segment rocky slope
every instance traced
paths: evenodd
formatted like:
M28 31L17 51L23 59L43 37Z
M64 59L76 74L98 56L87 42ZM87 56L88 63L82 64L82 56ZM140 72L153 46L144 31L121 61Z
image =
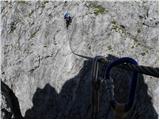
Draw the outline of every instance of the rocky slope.
M105 2L81 1L74 2L74 1L67 2L47 1L20 1L8 2L1 1L1 64L1 75L2 81L8 85L13 91L18 98L22 115L26 118L90 118L90 107L91 81L90 77L91 67L91 62L73 55L69 46L69 41L71 39L72 47L77 53L93 57L93 58L98 55L107 56L110 54L116 57L131 57L138 61L139 64L149 66L158 67L158 28L159 24L158 15L158 1L134 1L130 2L106 1ZM128 118L156 118L158 114L159 99L158 92L159 94L158 78L147 76L140 77L136 96L137 102L135 102L136 106L128 116ZM102 98L101 112L98 115L99 118L112 118L112 111L107 111L108 109L107 95L105 93ZM66 10L70 12L73 17L73 21L68 30L65 27L65 22L63 18L63 15ZM121 92L126 93L126 90L121 90ZM116 71L113 76L120 77L115 75Z

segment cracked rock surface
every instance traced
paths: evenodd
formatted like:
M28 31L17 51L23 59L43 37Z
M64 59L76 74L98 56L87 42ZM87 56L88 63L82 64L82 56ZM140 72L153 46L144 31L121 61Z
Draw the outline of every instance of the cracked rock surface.
M22 116L26 118L91 118L90 114L91 110L90 104L91 88L91 81L90 77L91 69L91 62L76 56L72 53L69 44L70 39L72 48L76 53L93 57L93 58L98 55L107 56L109 54L116 57L131 57L137 61L141 65L156 67L158 67L158 47L159 20L158 11L158 1L123 1L125 2L115 1L110 2L106 1L101 2L95 1L68 1L66 2L60 1L1 1L1 64L1 77L3 82L8 85L18 99ZM128 115L127 118L158 118L159 98L159 93L158 78L143 75L143 78L141 75L137 89L135 106ZM101 102L101 108L97 118L113 118L113 114L108 108L107 95L103 89L102 90L103 96ZM70 12L73 20L68 30L65 27L65 23L63 15L66 10ZM118 94L127 94L126 89L122 90L118 87L116 89L118 98L122 98ZM113 77L119 78L119 72L114 72ZM123 83L116 83L120 86L125 82L121 81ZM120 77L123 79L129 79L126 77Z

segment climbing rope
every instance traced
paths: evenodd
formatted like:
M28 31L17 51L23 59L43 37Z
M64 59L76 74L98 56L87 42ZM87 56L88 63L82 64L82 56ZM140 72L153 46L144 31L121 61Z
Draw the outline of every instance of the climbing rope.
M75 53L71 46L71 40L69 40L69 44L71 52L75 55L80 57L83 58L90 60L93 59L91 57L82 55ZM68 30L67 31L68 33ZM67 36L68 36L68 35L67 34Z
M69 29L65 29L67 30L67 40L69 41L69 45L70 49L73 54L82 58L84 58L90 60L93 58L88 56L77 54L79 53L74 52L73 48L72 47L71 42L72 38L71 38L76 30L76 25L73 23L72 22L73 27L72 25L72 32L69 38ZM74 18L73 22L75 22L76 20L76 18Z

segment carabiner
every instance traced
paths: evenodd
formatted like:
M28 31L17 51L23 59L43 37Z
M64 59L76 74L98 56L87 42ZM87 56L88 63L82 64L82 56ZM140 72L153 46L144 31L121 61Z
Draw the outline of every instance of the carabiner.
M135 70L134 72L133 70L132 79L129 83L130 83L129 86L129 94L128 101L125 103L120 103L115 99L114 94L114 89L113 92L113 96L111 97L112 99L110 101L111 106L116 112L116 110L120 112L122 112L122 111L126 113L127 112L130 110L133 104L135 96L136 89L137 79L138 74ZM110 72L112 68L118 65L128 63L136 65L138 64L134 59L126 57L122 58L121 58L117 60L116 60L108 65L108 66L105 73L106 77L105 79L108 80L110 80Z

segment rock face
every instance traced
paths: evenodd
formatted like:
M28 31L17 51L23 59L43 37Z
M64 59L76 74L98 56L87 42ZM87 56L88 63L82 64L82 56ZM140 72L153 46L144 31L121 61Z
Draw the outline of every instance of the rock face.
M142 1L122 2L114 1L110 2L77 1L78 2L70 1L66 2L60 1L36 1L19 1L9 2L1 1L1 54L2 52L1 59L1 77L3 82L8 85L10 89L14 92L18 99L20 105L20 109L24 118L91 118L91 77L92 61L81 58L76 56L72 53L69 44L70 40L72 48L76 53L92 57L93 58L98 55L106 56L107 58L112 60L118 57L131 57L136 60L139 64L148 66L157 67L158 65L158 28L159 24L158 9L158 1ZM158 78L139 75L137 87L136 98L134 106L126 116L126 118L158 118L159 94ZM126 98L127 92L126 83L130 77L128 72L120 70L113 70L112 74L111 74L115 82L115 92L119 100L124 102ZM113 118L113 111L109 108L108 95L103 84L102 84L100 107L100 111L97 115L97 118ZM63 15L66 10L70 12L73 18L72 23L67 31L65 23Z

